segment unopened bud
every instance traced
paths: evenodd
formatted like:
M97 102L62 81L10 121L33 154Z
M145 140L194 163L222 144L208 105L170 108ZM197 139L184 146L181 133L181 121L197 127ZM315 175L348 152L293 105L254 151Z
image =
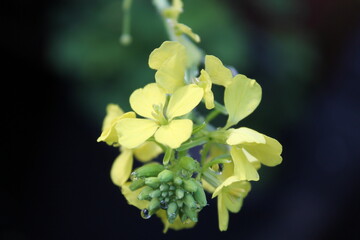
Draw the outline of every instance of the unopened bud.
M153 188L158 188L160 186L160 182L158 178L156 177L149 177L145 179L145 185L149 186Z
M164 170L158 174L158 179L161 181L159 182L166 183L170 181L174 178L174 173L171 171L166 169Z

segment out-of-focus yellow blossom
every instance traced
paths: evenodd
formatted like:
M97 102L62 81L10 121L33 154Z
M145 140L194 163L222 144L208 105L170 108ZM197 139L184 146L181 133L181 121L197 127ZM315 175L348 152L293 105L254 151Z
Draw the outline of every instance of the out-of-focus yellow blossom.
M236 176L232 176L228 178L218 186L212 196L211 198L218 197L217 202L219 222L219 227L220 231L226 231L228 227L229 217L229 211L233 213L239 212L243 204L243 200L247 195L251 188L250 182L243 181Z
M156 83L151 83L142 88L135 90L130 97L130 105L135 112L141 116L145 117L145 119L121 119L115 127L119 136L119 143L127 148L131 149L139 146L152 136L154 136L156 141L171 148L177 148L185 141L190 138L193 124L191 120L187 119L174 119L188 113L198 105L203 96L203 90L195 84L186 85L176 90L167 103L166 94Z
M152 142L146 142L135 149L131 150L121 146L121 152L115 160L112 165L110 173L110 176L114 184L118 186L122 186L126 182L130 175L132 169L133 163L133 156L137 157L135 158L143 162L147 162L156 157L163 151L156 143ZM119 120L127 118L130 119L135 119L135 113L133 112L124 113L122 109L118 105L112 104L107 105L107 114L103 122L102 133L97 142L103 141L110 145L119 146L117 133L114 127L118 124Z

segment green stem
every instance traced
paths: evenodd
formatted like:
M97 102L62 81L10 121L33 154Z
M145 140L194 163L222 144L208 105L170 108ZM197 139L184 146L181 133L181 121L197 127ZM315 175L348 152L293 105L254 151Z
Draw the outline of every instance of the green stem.
M221 113L219 110L215 109L209 113L205 119L205 122L208 123L210 122L215 118Z
M216 189L221 183L215 174L209 171L206 171L202 173L202 178L213 187Z

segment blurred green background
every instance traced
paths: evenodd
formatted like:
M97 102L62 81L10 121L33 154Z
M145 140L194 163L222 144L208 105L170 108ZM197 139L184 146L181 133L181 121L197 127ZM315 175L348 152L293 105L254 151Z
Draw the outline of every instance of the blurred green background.
M151 51L167 39L161 20L151 2L144 0L134 0L131 12L131 29L133 43L126 47L119 44L123 19L120 0L56 0L52 1L21 1L11 2L14 11L4 11L6 37L2 49L5 53L4 69L9 72L5 81L10 83L12 90L5 102L9 108L4 117L6 126L11 130L10 139L6 141L5 163L2 167L1 198L0 239L199 239L241 238L246 239L358 239L360 170L359 127L360 33L359 0L184 0L184 11L179 20L190 27L203 38L199 45L206 53L219 57L225 64L258 81L263 89L262 101L254 113L239 123L278 139L283 144L283 164L274 168L262 168L260 172L261 180L255 183L239 214L230 214L229 230L225 233L218 232L216 201L212 201L200 214L198 224L194 229L162 234L162 225L158 219L143 220L137 209L128 205L117 187L111 183L109 172L118 150L95 141L100 134L106 105L115 102L130 111L128 100L132 91L154 80L155 72L148 67L147 61ZM221 87L215 87L217 101L222 102ZM226 117L220 117L215 123L218 127L224 124Z

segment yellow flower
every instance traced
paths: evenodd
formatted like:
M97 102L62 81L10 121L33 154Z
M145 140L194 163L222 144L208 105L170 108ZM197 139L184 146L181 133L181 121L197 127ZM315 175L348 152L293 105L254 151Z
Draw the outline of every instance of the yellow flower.
M223 165L223 169L221 174L212 173L210 169L208 179L210 178L212 185L207 182L208 181L203 180L203 184L204 188L212 194L212 198L218 197L217 202L218 211L219 227L220 231L226 231L228 226L229 219L229 215L228 211L235 213L239 212L241 208L244 199L247 195L251 188L250 183L242 180L234 174L234 163L230 162ZM226 148L223 147L225 145L213 144L210 149L208 161L227 152Z
M191 120L187 119L174 119L188 113L197 106L203 96L203 90L194 84L187 85L177 89L167 102L166 97L166 93L155 83L151 83L140 89L135 90L130 97L130 105L135 112L141 116L145 117L145 119L133 118L135 119L121 119L115 127L119 136L119 143L125 147L131 149L137 147L153 136L156 141L171 148L178 148L184 142L190 138L193 124Z
M184 79L187 62L186 48L181 44L177 42L171 41L164 41L160 47L153 50L149 57L149 64L150 68L157 70L155 77L156 82L164 89L166 93L173 93L177 89L185 85Z
M163 151L156 143L152 142L145 142L137 148L131 150L123 147L121 148L121 152L118 157L114 161L110 172L110 176L114 184L118 186L122 186L127 180L130 176L133 164L133 156L137 157L135 158L143 162L147 162L156 157ZM118 135L115 129L115 127L121 119L135 119L135 113L133 112L124 113L122 109L118 105L112 104L107 105L107 114L103 122L102 133L97 142L103 141L110 145L119 146L118 139Z
M240 180L237 176L231 176L218 186L212 196L212 198L218 197L217 203L218 211L219 223L219 227L220 231L226 231L228 227L229 217L229 211L233 213L239 212L243 204L243 200L247 195L251 188L250 182Z
M260 133L254 130L244 127L236 129L231 129L227 130L228 136L226 143L232 146L230 151L234 164L234 175L238 176L242 180L252 180L256 181L260 179L257 171L261 164L272 167L277 165L282 162L281 151L282 153L282 146L277 140Z

